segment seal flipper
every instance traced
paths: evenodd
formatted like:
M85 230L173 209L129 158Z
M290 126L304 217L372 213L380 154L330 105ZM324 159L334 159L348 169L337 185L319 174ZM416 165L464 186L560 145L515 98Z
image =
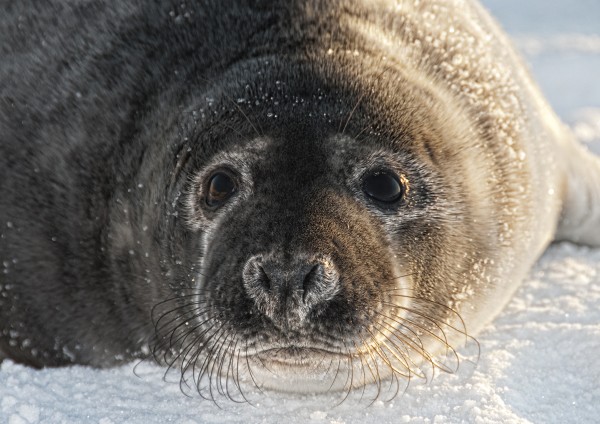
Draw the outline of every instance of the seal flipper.
M583 146L574 142L568 146L568 150L564 156L567 164L564 201L560 220L555 239L572 241L581 244L593 246L600 246L600 157L595 156Z

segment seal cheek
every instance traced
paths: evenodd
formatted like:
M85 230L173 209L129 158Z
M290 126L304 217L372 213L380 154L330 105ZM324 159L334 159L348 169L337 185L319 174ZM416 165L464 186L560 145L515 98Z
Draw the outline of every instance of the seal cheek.
M246 262L242 274L244 287L248 295L254 302L259 311L269 318L278 327L286 329L296 328L302 325L310 312L332 300L340 288L340 276L332 261L325 258L312 260L309 256L299 255L288 261L271 256L255 255Z

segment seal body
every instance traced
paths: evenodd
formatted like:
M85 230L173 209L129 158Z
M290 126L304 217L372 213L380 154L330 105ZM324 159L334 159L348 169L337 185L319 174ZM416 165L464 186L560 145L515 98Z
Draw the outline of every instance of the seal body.
M390 377L420 375L423 364L451 369L439 356L454 351L501 309L552 238L600 246L600 162L577 144L546 103L504 35L477 2L456 0L390 1L344 0L336 1L208 1L195 3L95 2L16 3L3 6L0 121L0 352L13 360L39 367L81 364L103 367L153 354L161 363L179 367L202 388L223 390L229 380L283 390L324 390L355 387Z

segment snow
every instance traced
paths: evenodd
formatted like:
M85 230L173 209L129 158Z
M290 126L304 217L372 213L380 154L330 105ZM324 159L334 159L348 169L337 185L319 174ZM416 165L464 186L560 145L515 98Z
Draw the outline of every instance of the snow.
M338 406L340 395L314 396L248 394L254 404L235 404L223 401L217 406L211 402L184 396L172 376L163 381L164 370L151 364L130 365L115 369L97 370L80 367L34 370L8 362L3 364L0 373L0 417L6 417L9 423L146 423L159 422L192 423L280 423L286 421L324 423L358 423L376 420L378 424L395 423L497 422L510 423L542 422L546 423L595 422L600 410L600 364L595 360L600 341L600 251L563 243L550 248L505 310L478 338L481 345L481 356L477 365L463 362L457 374L439 374L429 383L413 382L406 391L390 402L378 401L369 406L371 398L355 396Z
M600 250L565 243L551 246L500 316L478 336L482 354L476 365L464 360L457 374L439 374L429 383L413 381L405 391L390 402L377 401L371 405L367 393L361 401L359 392L338 406L340 395L309 396L249 394L254 405L220 402L219 407L211 402L183 395L173 374L163 381L164 369L148 363L134 364L114 369L98 370L81 367L35 370L6 361L0 367L0 421L11 424L30 423L233 423L276 423L280 422L337 423L445 423L449 422L558 423L570 422L587 423L597 422L600 414L600 363L596 358L600 347ZM596 0L527 0L486 0L485 4L503 24L525 54L540 85L561 117L572 126L579 139L600 154L600 42L600 3Z

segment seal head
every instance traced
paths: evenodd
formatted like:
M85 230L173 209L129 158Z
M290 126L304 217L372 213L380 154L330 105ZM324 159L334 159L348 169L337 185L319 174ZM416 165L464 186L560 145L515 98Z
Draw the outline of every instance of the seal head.
M470 192L470 186L473 151L459 152L473 131L434 93L390 69L384 82L369 74L361 75L359 87L344 84L340 72L328 74L302 61L291 62L288 57L284 73L268 70L263 61L250 61L244 75L266 74L272 85L247 79L220 96L210 94L214 109L228 111L199 124L185 137L191 141L187 181L179 202L184 209L175 223L190 245L184 247L188 261L179 261L170 274L192 276L180 295L154 309L162 361L179 361L183 370L194 368L201 377L233 379L235 370L262 387L299 391L356 387L394 375L423 374L419 367L427 362L451 370L457 358L445 364L433 359L439 350L453 351L458 340L464 343L466 331L454 309L458 296L464 296L464 271L483 267L494 250L480 234L488 205ZM270 93L260 108L245 87L261 83L259 92ZM452 149L455 163L441 168L442 156ZM284 65L270 59L269 66L275 70ZM404 93L390 100L384 92ZM282 378L299 384L282 385Z

